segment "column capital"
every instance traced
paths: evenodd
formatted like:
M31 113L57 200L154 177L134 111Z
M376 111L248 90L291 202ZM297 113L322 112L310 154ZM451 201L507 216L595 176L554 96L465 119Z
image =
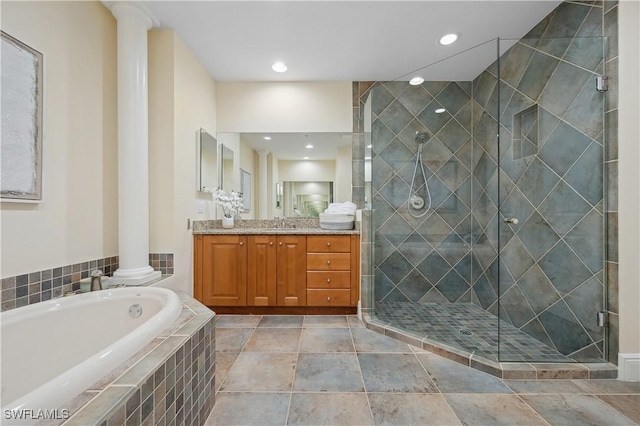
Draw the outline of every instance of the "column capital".
M142 2L132 1L125 1L103 0L102 2L111 12L117 21L127 17L131 17L141 22L146 27L147 31L153 27L157 27L161 24L152 14Z

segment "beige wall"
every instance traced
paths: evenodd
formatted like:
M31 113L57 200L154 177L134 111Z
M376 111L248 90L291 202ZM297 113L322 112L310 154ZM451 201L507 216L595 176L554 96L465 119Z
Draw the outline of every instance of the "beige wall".
M216 130L215 82L190 50L173 30L152 30L150 34L149 63L150 85L149 99L150 109L150 165L150 232L152 236L149 251L174 253L174 276L164 285L193 294L193 245L191 232L187 227L187 220L199 219L198 202L210 203L211 196L196 192L196 160L197 130L201 127L214 135Z
M331 160L319 160L315 161L309 160L279 160L278 165L279 181L328 181L335 182L335 178L336 168L335 161Z
M338 156L335 163L336 172L335 173L335 195L334 202L340 202L351 201L352 197L352 146L345 146L347 147L340 148L338 152Z
M640 3L636 1L621 1L618 6L619 34L619 114L618 122L619 158L619 251L619 278L620 354L640 354L640 262L640 179L640 125L638 121L640 114L639 102L640 96L640 86L638 77L640 73Z
M242 82L237 83L217 82L217 103L225 107L218 110L218 128L222 132L352 132L352 82L286 82L282 83Z
M43 159L43 180L44 202L35 204L1 203L1 276L6 277L117 255L117 149L116 24L111 14L100 2L2 2L1 21L2 30L42 53L44 58Z

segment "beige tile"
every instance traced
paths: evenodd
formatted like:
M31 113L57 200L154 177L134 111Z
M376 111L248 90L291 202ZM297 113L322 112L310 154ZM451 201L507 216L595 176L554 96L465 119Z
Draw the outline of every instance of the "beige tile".
M585 394L584 390L570 381L564 380L504 380L504 383L512 389L515 393L522 394Z
M466 425L490 425L495 426L502 425L509 426L522 425L526 426L541 425L548 425L545 421L516 395L484 394L446 394L444 396L459 419Z
M216 352L235 352L237 353L241 351L252 334L255 329L235 328L223 328L219 329L216 329Z
M349 327L346 316L336 315L312 315L310 316L305 316L303 322L303 327L310 328L314 327L329 328L344 328Z
M292 393L287 425L331 425L335 426L344 425L348 426L357 425L372 425L374 424L365 393Z
M299 347L301 330L300 328L283 329L273 328L260 328L255 330L247 342L244 351L249 352L297 352Z
M350 330L349 328L304 328L302 332L300 344L300 352L312 352L316 353L329 352L355 352Z
M380 393L370 393L368 396L374 420L376 425L460 425L462 424L456 416L451 408L445 400L442 395L430 394L402 394Z
M534 409L551 424L560 424L569 426L590 424L593 425L636 425L631 420L609 405L593 396L587 395L521 395L521 398L530 406Z
M215 324L217 328L255 328L259 322L262 316L258 315L218 315L216 318L216 322Z
M640 382L628 382L610 379L605 380L574 380L573 382L590 393L597 394L640 394Z
M217 394L216 403L210 415L205 421L204 425L284 425L286 422L288 407L290 397L290 393L276 393L222 392Z
M218 388L220 387L226 377L232 366L238 356L238 353L230 352L216 352L216 367L215 374L216 384Z
M222 391L290 391L293 383L297 354L285 353L273 353L243 352L238 357L233 365L220 389Z
M640 395L612 395L595 395L600 399L610 405L629 418L640 424Z

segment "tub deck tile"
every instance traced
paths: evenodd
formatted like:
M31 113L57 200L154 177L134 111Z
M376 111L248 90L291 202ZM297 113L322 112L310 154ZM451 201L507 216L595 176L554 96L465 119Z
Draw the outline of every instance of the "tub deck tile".
M136 389L132 386L110 386L99 394L68 420L65 422L65 426L84 426L92 424L98 424L112 416L110 415L115 413L119 407Z
M148 377L152 373L181 347L189 338L188 336L169 336L162 343L138 362L114 382L115 385L119 385L140 386Z

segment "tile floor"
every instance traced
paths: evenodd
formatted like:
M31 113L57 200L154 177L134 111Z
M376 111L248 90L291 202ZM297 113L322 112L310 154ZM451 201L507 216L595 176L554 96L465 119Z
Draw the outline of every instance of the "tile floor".
M418 425L640 425L640 383L619 382L614 380L502 380L369 330L354 316L261 316L219 315L216 324L216 403L206 425L369 425L373 424Z

